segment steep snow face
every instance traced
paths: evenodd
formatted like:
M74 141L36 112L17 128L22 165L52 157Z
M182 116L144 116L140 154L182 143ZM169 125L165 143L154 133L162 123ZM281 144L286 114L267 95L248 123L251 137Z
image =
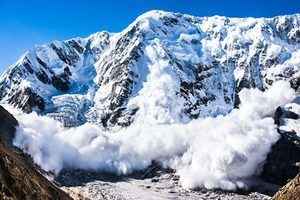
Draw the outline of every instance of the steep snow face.
M1 77L0 83L0 98L2 103L9 103L21 109L26 112L36 111L42 113L49 113L57 119L60 116L67 116L66 120L72 116L78 107L71 106L84 102L91 101L90 95L93 95L93 80L96 75L95 67L93 65L100 55L108 45L110 35L105 32L101 32L84 39L80 38L71 39L63 42L55 41L47 45L37 46L33 50L26 52L16 64L9 67ZM65 125L78 125L80 119L75 119L74 123L65 121ZM64 111L69 109L75 111L69 112ZM74 99L69 97L74 95ZM83 113L78 114L83 116Z
M93 122L100 120L105 126L124 125L130 124L133 116L144 116L143 120L147 123L171 123L185 122L195 118L226 114L240 103L238 93L243 88L258 88L265 91L273 82L283 79L290 81L292 86L297 90L299 82L298 67L300 63L297 58L299 44L295 38L290 36L299 26L300 19L299 15L278 17L270 19L257 19L249 18L243 19L219 17L199 18L185 15L156 11L152 11L141 16L124 31L116 35L110 49L96 64L98 71L96 80L99 88L94 100L95 104L89 113Z
M294 89L298 89L300 83L299 74L300 58L300 15L282 16L267 19L263 18L254 18L198 17L160 11L150 11L139 17L122 32L113 34L102 32L94 34L86 38L79 38L38 47L27 53L14 65L3 74L0 81L0 98L2 103L9 103L28 112L35 110L61 120L67 126L76 126L87 121L107 128L131 125L134 120L141 120L145 123L157 124L186 123L192 119L211 116L224 115L239 105L239 92L244 88L257 88L261 90L267 89L275 82L282 79L289 81Z

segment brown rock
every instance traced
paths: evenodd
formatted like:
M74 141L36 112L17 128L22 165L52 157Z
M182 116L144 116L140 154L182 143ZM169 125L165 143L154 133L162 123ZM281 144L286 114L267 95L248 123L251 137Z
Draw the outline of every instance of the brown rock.
M12 146L12 140L14 136L15 130L18 123L16 119L2 107L0 105L0 199L3 200L61 200L67 200L71 199L68 195L57 187L43 176L41 174L35 166L30 158L18 149Z
M273 200L300 200L300 174L298 174L294 179L287 184L281 189L276 193L272 199Z

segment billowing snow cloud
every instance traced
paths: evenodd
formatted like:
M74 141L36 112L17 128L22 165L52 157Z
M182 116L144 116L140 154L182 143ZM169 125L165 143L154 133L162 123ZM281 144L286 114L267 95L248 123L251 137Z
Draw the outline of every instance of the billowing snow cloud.
M126 174L136 170L143 169L150 165L153 160L159 161L165 166L175 169L180 177L182 185L187 188L201 187L212 188L219 188L230 190L245 187L244 181L256 173L258 168L265 159L271 147L279 138L272 117L274 110L279 106L290 102L294 97L294 92L286 82L278 82L265 92L254 89L245 89L240 94L241 104L240 109L234 110L226 116L219 116L215 118L198 119L185 124L176 123L156 124L151 122L146 123L142 120L138 120L128 128L121 129L117 132L104 132L96 126L88 123L76 128L65 129L59 122L47 117L40 116L35 113L25 114L10 108L20 123L15 139L14 144L22 149L33 157L34 161L44 169L58 172L65 167L71 168L94 169L108 171L120 174Z

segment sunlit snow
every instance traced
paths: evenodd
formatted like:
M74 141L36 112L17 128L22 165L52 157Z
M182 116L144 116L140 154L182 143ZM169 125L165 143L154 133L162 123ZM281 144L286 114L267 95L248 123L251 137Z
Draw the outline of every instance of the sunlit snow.
M153 160L157 161L176 170L182 184L186 188L202 187L211 188L219 188L230 190L246 187L244 180L256 174L259 167L264 161L272 144L278 140L279 136L276 130L272 116L276 108L289 102L294 98L294 91L290 88L288 83L279 81L272 86L268 91L262 92L256 89L245 89L239 94L242 102L240 109L236 109L227 115L214 118L207 118L194 120L186 124L170 123L167 119L165 124L159 124L155 121L138 120L128 128L121 129L117 132L104 132L96 126L88 123L76 128L64 128L59 122L44 116L40 116L35 113L25 114L12 108L7 107L16 117L19 121L20 125L13 143L22 149L33 157L34 161L44 169L58 172L63 168L70 168L93 169L107 171L119 174L128 174L135 170L143 169L150 165ZM169 117L167 113L159 117ZM158 108L152 112L161 112ZM162 103L155 106L164 106ZM144 115L138 115L141 119Z

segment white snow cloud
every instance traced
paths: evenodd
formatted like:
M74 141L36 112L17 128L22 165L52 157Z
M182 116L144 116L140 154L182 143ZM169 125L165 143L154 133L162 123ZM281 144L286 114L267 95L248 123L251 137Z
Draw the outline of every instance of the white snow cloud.
M176 169L182 185L187 188L203 187L210 188L218 188L233 190L245 186L244 180L256 173L258 167L265 159L273 143L277 141L279 137L271 117L277 106L290 102L294 97L294 92L286 82L278 82L265 92L254 89L243 90L240 94L241 104L240 109L234 110L226 116L220 116L213 118L198 119L185 124L175 123L159 124L142 122L138 120L129 127L113 133L103 131L96 126L88 123L76 128L65 129L59 122L47 117L40 116L35 113L25 114L11 108L8 108L19 121L20 125L13 143L22 149L33 157L34 161L44 169L59 172L63 167L104 170L120 174L126 174L136 170L143 169L150 165L153 160L159 161L164 165Z

